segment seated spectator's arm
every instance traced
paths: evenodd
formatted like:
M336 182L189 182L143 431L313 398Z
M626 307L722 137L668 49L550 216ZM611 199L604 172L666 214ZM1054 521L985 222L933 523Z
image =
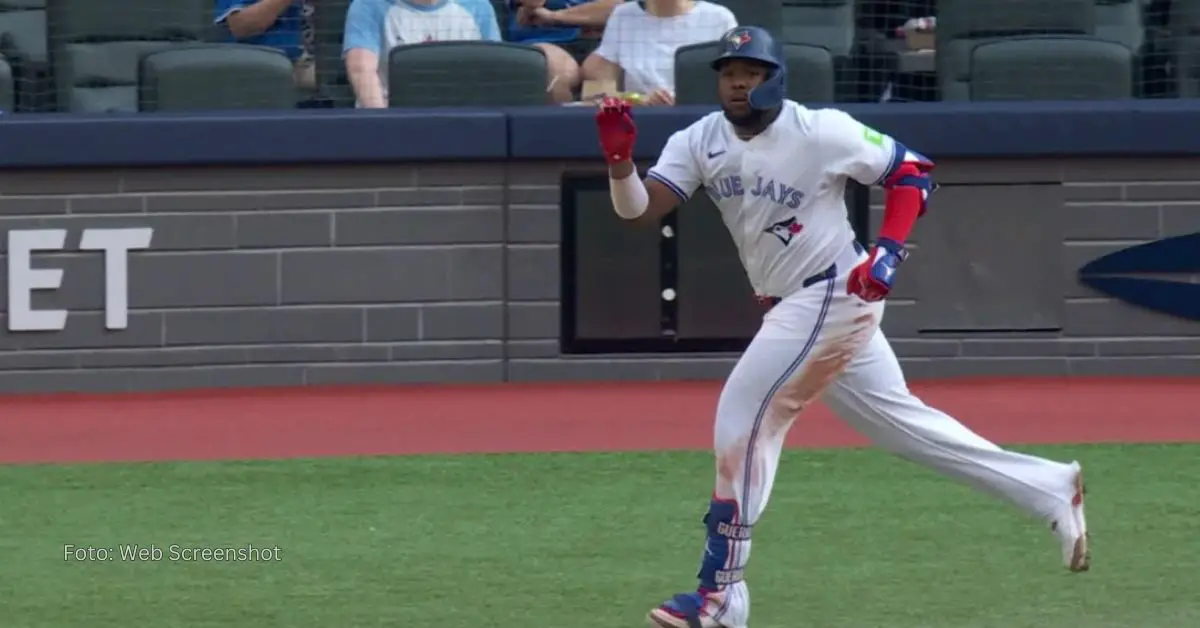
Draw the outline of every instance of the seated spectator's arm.
M586 3L559 10L547 12L549 21L556 25L588 27L604 27L614 8L624 2L624 0L593 0Z
M606 26L600 42L596 49L586 57L581 67L584 80L603 81L619 81L621 73L618 42L629 34L623 33L621 16L620 11L614 13Z
M601 56L596 51L585 58L582 68L583 75L586 80L607 81L618 81L621 74L621 69L619 65Z
M382 29L383 21L388 6L372 0L353 0L348 8L343 39L344 60L348 78L360 107L368 108L387 108L387 103L383 95L383 88L379 75L379 59L381 54L385 54Z
M255 36L268 30L277 20L282 12L288 8L294 0L260 0L253 2L248 2L244 0L218 0L216 6L217 12L215 23L224 24L235 38L242 39Z
M345 63L348 79L352 87L359 105L364 108L386 108L387 104L383 95L383 90L379 74L379 58L376 53L360 48L356 48L347 51L345 55Z

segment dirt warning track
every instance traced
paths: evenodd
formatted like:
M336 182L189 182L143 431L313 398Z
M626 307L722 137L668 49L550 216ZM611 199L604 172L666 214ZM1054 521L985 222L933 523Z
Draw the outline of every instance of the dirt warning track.
M4 398L0 430L0 463L245 459L397 454L690 449L709 449L719 382L458 386L413 386L378 388L288 389L90 396L17 396ZM1200 389L1195 380L1118 379L1026 380L1007 379L914 383L913 388L925 401L957 417L983 435L1001 443L1200 442L1200 421L1194 420ZM797 447L840 447L866 444L858 435L843 425L822 405L805 412L792 429L788 444Z

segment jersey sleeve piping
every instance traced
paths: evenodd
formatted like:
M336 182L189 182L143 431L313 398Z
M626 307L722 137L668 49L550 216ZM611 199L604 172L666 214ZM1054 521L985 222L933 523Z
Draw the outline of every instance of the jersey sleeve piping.
M661 183L679 197L681 201L685 202L689 200L689 195L684 192L682 188L672 181L660 174L652 170L649 170L646 175L648 179L653 179Z

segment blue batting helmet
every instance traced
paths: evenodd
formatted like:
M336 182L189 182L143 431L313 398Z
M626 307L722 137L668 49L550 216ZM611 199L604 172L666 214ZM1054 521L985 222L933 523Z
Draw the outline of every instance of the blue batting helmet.
M784 64L782 46L776 42L769 32L762 28L754 26L739 26L728 31L719 39L720 53L712 62L713 69L718 69L728 59L743 59L761 62L771 67L767 77L762 83L751 90L748 95L748 101L751 108L758 110L769 110L781 105L786 93L786 69Z

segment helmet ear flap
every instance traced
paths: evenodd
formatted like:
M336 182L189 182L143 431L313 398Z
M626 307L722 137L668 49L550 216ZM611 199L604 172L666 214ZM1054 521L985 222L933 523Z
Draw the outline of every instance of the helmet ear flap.
M748 95L748 103L751 108L758 110L769 110L781 105L786 95L785 78L785 71L781 68L775 68L769 74L766 80L751 90Z

